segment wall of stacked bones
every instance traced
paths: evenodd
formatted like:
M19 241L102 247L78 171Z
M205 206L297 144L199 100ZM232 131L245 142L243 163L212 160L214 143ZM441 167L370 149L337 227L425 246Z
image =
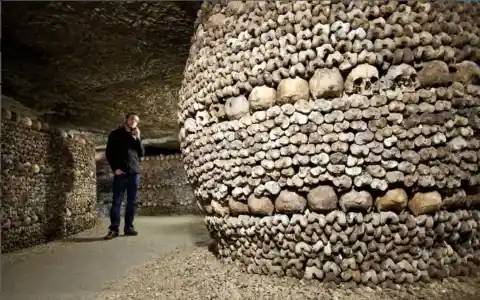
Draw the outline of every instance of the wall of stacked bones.
M2 252L6 252L30 246L58 238L74 234L94 226L95 222L95 215L94 208L96 203L94 145L83 137L55 129L46 124L6 109L2 109L1 136L1 156L2 178L1 196Z
M223 261L237 261L249 272L292 276L338 282L371 283L407 283L439 277L470 274L478 269L480 249L479 173L480 137L480 33L477 20L480 16L480 4L470 3L409 1L405 5L394 1L369 1L221 2L204 2L198 17L180 96L179 114L181 147L188 177L206 215L205 221Z
M112 200L113 195L112 191L113 173L106 160L105 153L104 151L97 151L95 156L96 166L96 171L97 181L96 185L97 197L97 209L100 216L107 217L109 216L109 211Z
M192 187L188 183L183 164L179 154L169 155L149 156L144 158L141 163L141 170L139 190L137 200L137 213L141 215L156 215L201 213L196 203ZM112 202L112 188L113 174L106 161L103 153L99 153L97 161L97 199L101 215L107 216Z
M141 164L142 172L140 181L138 205L138 210L141 215L184 214L199 213L192 187L188 183L183 164L179 154L173 154L171 155L149 156L144 159Z

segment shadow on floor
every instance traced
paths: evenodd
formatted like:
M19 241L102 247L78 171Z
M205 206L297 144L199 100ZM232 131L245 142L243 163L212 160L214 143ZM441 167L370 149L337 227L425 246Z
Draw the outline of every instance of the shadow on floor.
M201 222L193 222L188 225L186 229L190 235L196 246L202 248L207 248L211 253L216 254L218 253L217 249L217 245L211 237L203 221Z
M191 240L195 246L208 248L210 250L212 247L212 240L203 220L204 219L197 219L187 223L170 225L169 228L170 232L174 234L185 234L185 233L189 235Z
M106 241L105 239L105 235L101 235L103 236L91 237L73 237L67 238L63 240L64 242L75 243L86 243L93 242ZM130 237L131 238L135 238L130 236L120 234L117 238L126 238Z
M195 244L198 247L209 247L212 242L212 240L208 238L205 239L196 241Z
M198 247L202 248L204 247L208 249L208 251L215 255L218 254L218 248L216 243L210 238L207 239L202 241L198 241L194 244Z
M197 223L193 223L188 226L188 231L196 245L202 247L208 246L210 243L211 239L209 234L203 222L201 224Z
M100 236L98 237L72 237L64 239L65 242L74 243L86 243L93 242L104 241L104 236Z

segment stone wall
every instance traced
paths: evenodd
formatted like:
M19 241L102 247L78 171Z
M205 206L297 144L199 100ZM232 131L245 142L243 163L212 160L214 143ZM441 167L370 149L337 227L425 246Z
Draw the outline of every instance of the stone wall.
M42 123L6 109L2 109L1 145L2 189L1 187L2 252L23 248L54 239L74 234L94 226L95 220L94 206L96 198L94 160L95 149L93 144L79 135L74 135L51 128L46 123Z
M105 153L104 151L97 151L95 156L96 164L96 171L97 181L96 185L97 193L97 209L100 216L104 217L108 217L113 195L112 190L113 174L106 160Z
M137 201L137 214L142 215L186 214L201 212L197 206L193 191L187 180L184 168L180 155L169 155L149 156L144 158L141 163L142 174L141 172L139 191ZM103 154L99 154L97 160L97 170L98 182L97 186L99 209L102 215L107 216L109 211L112 199L111 185L113 180L113 175L107 163Z
M146 215L171 214L183 214L196 213L200 212L196 204L193 190L187 180L183 164L179 153L174 155L160 156L154 156L146 157L142 164L142 174L140 186L140 199L138 208L140 213Z
M227 261L239 261L251 272L360 283L411 282L450 275L469 274L478 267L480 250L479 188L480 136L480 32L477 20L480 16L480 4L439 1L432 3L413 1L401 4L397 1L275 1L227 2L203 1L185 70L179 105L180 139L187 175L204 210L207 226L215 240L219 256Z

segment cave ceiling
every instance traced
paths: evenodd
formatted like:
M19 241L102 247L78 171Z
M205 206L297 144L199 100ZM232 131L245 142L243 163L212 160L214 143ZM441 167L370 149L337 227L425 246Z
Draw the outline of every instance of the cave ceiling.
M39 113L41 118L58 125L105 135L122 121L126 112L133 111L140 113L143 137L160 138L176 135L178 129L176 113L178 94L194 28L194 24L201 2L132 2L62 2L53 1L49 2L2 2L2 93Z

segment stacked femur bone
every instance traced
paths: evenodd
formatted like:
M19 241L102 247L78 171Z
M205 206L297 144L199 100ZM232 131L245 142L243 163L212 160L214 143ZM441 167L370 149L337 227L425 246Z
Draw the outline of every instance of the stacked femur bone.
M180 93L179 115L181 147L189 181L194 186L199 205L206 214L205 221L223 261L240 261L249 272L362 283L410 283L431 278L472 274L480 262L479 160L480 156L480 32L477 21L480 16L480 4L450 1L411 1L401 4L397 1L235 1L211 2L205 1L199 14Z

